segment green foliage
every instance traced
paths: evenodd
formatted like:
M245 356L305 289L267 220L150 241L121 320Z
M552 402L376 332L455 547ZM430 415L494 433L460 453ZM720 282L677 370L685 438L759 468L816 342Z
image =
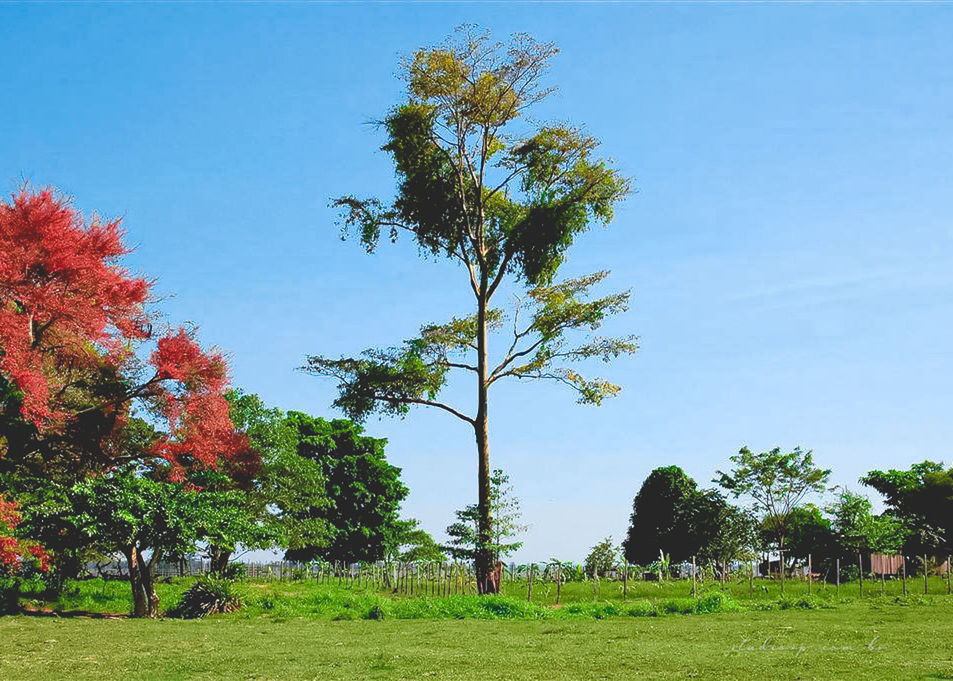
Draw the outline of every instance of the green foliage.
M688 515L692 537L692 545L699 561L724 563L739 559L749 559L753 558L759 545L758 536L758 523L750 512L732 505L717 490L701 490L692 495Z
M365 436L361 427L353 422L343 419L328 421L298 412L288 412L286 419L295 434L297 456L318 463L326 483L326 496L328 503L295 511L294 515L300 520L315 519L323 520L328 530L328 540L317 545L302 545L288 550L285 556L289 560L309 561L318 558L329 561L359 562L381 560L389 544L393 546L393 537L400 528L399 507L409 491L400 480L400 469L388 463L384 451L386 440Z
M814 562L835 555L837 543L830 521L822 516L820 508L812 504L792 509L784 521L785 549L785 556L794 559L806 560L810 553ZM779 520L776 516L769 516L762 521L762 528L765 544L773 541L779 534L778 526Z
M265 548L271 546L294 549L304 546L319 546L327 542L329 529L326 518L312 512L329 507L325 476L320 462L298 453L298 433L293 421L277 408L267 408L257 395L231 391L226 396L229 401L231 417L237 428L247 434L253 447L261 453L262 464L260 473L247 493L247 507L250 524L257 529L241 542L246 548ZM235 547L234 542L226 547L232 551Z
M735 468L729 473L718 471L714 481L736 498L746 496L752 499L756 507L765 518L772 518L773 539L780 548L784 548L787 519L791 512L798 507L808 494L822 492L830 476L830 469L819 469L814 463L812 451L804 451L799 447L788 453L784 453L778 448L756 454L744 446L738 453L730 458Z
M917 553L953 550L953 468L944 470L942 463L925 461L914 465L908 470L871 471L861 479L862 483L874 488L883 495L891 515L904 523L908 529L904 544L905 549Z
M901 553L907 530L902 521L889 513L875 515L871 513L872 505L869 499L859 494L844 489L839 492L836 500L826 509L832 516L832 525L842 549L846 551L854 552L864 549L876 552L894 554Z
M677 466L655 468L643 483L634 500L629 529L623 544L624 556L629 563L646 564L658 558L660 551L678 561L690 558L693 551L693 527L691 519L691 502L697 492L696 483Z
M590 577L597 576L603 576L617 567L620 561L620 548L614 545L611 537L606 537L605 539L593 546L586 558L585 563L585 574Z
M455 512L458 521L447 527L446 531L450 538L449 544L442 548L456 560L473 560L480 550L488 550L495 561L516 551L522 546L522 542L510 541L526 530L526 526L520 523L521 513L519 499L515 496L513 487L508 476L500 469L494 469L490 477L491 521L490 543L485 544L479 540L479 509L475 503Z
M419 521L415 519L399 520L394 526L392 535L388 538L385 558L402 562L446 562L447 558L441 546L435 541L431 535L419 526Z

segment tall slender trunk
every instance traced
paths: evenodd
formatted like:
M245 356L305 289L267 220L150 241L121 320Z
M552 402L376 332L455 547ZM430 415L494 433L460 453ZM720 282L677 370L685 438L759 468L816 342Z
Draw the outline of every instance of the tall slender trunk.
M499 592L499 584L495 576L493 551L489 547L492 540L492 522L488 425L488 408L487 391L488 369L487 335L488 279L485 272L481 275L477 322L478 327L477 340L478 364L478 402L474 427L478 453L478 545L475 557L475 565L477 586L479 594L494 594Z

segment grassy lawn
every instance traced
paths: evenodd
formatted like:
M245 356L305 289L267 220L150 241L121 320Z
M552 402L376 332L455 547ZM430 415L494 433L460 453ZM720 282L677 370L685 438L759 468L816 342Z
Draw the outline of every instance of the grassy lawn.
M311 618L221 617L195 621L141 621L17 616L0 618L0 678L6 681L58 679L281 679L687 679L853 679L862 680L953 679L953 599L937 597L916 605L899 605L886 598L843 604L831 609L730 612L711 615L559 620L439 620L326 621Z

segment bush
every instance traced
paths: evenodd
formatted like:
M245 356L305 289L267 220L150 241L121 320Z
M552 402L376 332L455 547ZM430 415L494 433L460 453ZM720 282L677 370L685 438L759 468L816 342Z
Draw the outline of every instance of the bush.
M384 608L380 605L374 605L366 613L364 618L370 620L380 620L385 618L386 614Z
M179 603L167 613L171 616L186 619L192 619L201 618L211 614L218 614L234 612L241 608L242 602L239 596L235 592L233 582L229 580L210 577L202 577L184 593Z

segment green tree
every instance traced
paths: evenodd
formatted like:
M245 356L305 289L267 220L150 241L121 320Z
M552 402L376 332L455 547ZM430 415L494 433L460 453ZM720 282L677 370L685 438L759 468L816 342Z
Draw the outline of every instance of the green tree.
M635 497L628 531L622 546L626 560L631 563L644 565L658 559L660 551L677 562L690 558L695 548L695 531L693 527L692 502L697 494L696 483L677 466L655 468L645 480Z
M242 540L235 535L226 544L210 543L208 549L213 573L225 574L228 560L239 542L246 548L267 548L275 546L286 550L307 547L320 547L327 543L329 530L327 519L319 513L330 506L321 462L298 453L298 430L280 409L267 407L257 395L232 390L225 394L230 406L230 416L237 429L245 433L252 445L261 455L262 464L259 473L244 488L249 527L256 529ZM226 488L236 488L226 478L223 482Z
M791 561L805 561L810 554L815 565L819 565L821 561L833 556L837 546L836 538L830 521L822 515L820 508L812 503L792 509L784 520L785 558ZM775 516L767 516L762 522L762 530L765 543L777 543L778 527L779 519Z
M863 550L896 554L901 552L907 529L902 521L889 513L873 515L871 501L866 497L843 488L833 503L826 508L832 519L832 527L836 535L841 552L855 552Z
M783 559L788 528L788 520L794 510L798 508L809 494L823 492L830 475L830 469L821 469L814 464L812 451L805 451L798 447L788 453L782 453L779 447L766 452L755 453L745 447L731 458L735 468L729 473L718 471L714 481L736 498L743 496L751 498L764 519L769 519L770 536Z
M585 563L585 573L590 577L603 576L617 567L619 563L620 553L620 548L614 545L611 537L606 537L605 539L593 546L586 558Z
M400 480L400 469L387 462L384 450L387 440L365 436L362 427L352 421L341 419L330 421L294 411L287 413L286 421L294 430L297 456L316 462L324 479L327 503L293 511L291 515L300 523L310 520L321 520L326 524L327 538L319 544L297 546L286 551L286 559L309 561L318 558L329 561L359 562L381 560L400 523L399 509L409 490Z
M69 519L76 529L107 553L120 553L125 557L128 568L136 617L157 617L159 613L159 599L155 587L155 569L160 560L178 559L192 552L198 541L227 537L238 528L243 528L246 517L242 495L236 491L224 492L199 491L144 475L140 468L132 465L103 477L93 478L78 484L70 492L72 514Z
M381 122L389 138L383 149L391 154L399 181L394 203L348 196L336 199L346 230L355 229L368 252L375 250L383 231L395 240L400 232L410 233L424 255L449 258L462 266L463 281L473 296L473 314L422 327L420 335L395 348L367 350L358 358L309 356L305 371L338 380L340 394L334 404L356 421L374 412L404 416L414 404L435 407L452 414L473 429L478 457L478 527L477 584L481 593L494 590L493 569L488 395L492 386L506 378L550 380L573 388L582 403L597 404L620 389L602 378L588 379L568 364L592 358L607 360L636 351L635 338L588 337L572 344L566 336L575 330L598 330L605 318L627 308L628 292L592 298L592 289L608 275L604 272L552 283L574 239L594 222L609 223L615 205L629 192L629 184L608 162L594 155L599 142L579 129L565 125L536 126L527 115L530 108L550 94L540 81L556 47L519 34L507 45L490 43L488 36L464 29L446 45L416 51L402 67L407 96ZM451 371L475 378L475 411L470 413L438 399ZM508 317L492 303L505 280L527 288ZM513 328L499 355L490 355L490 333L509 327Z
M890 514L903 522L907 530L903 549L919 554L940 550L953 551L953 468L945 470L942 463L926 461L913 465L907 470L871 471L859 481L873 488L884 496Z
M738 559L745 559L753 557L759 544L758 539L758 524L750 512L731 504L716 490L700 490L686 500L690 507L688 514L692 537L690 544L699 561L722 564Z
M480 555L489 555L494 564L500 559L518 550L522 545L522 541L511 541L528 528L520 523L521 515L519 499L515 495L513 486L508 477L501 469L494 469L490 479L491 527L489 543L484 543L479 527L480 515L478 505L471 504L455 512L457 521L447 527L446 531L450 538L449 544L443 548L456 560L477 560Z

